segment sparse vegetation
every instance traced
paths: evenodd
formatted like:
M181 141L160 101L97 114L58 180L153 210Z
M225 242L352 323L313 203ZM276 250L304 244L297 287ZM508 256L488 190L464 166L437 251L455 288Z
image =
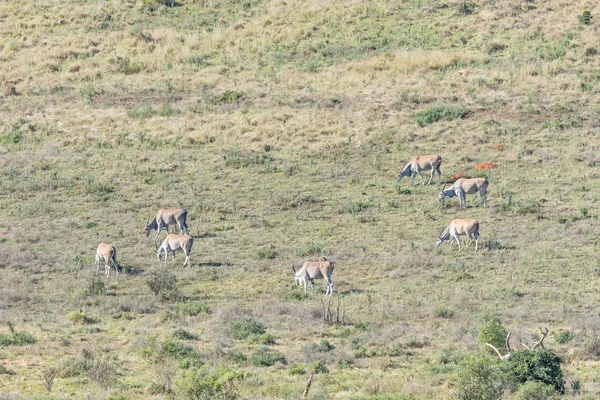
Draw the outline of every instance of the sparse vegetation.
M428 399L501 395L507 398L595 399L600 391L597 303L600 151L596 140L600 114L596 2L380 0L354 2L138 0L120 2L0 1L4 39L0 49L0 375L3 397L140 399L207 398L299 398L310 374L315 374L309 399ZM564 359L565 395L537 380L516 384L496 354L477 349L480 341L491 341L504 354L505 328L513 329L513 352L523 349L517 340L546 323L551 330L544 347ZM485 174L490 183L486 209L469 197L467 210L436 200L442 185L393 185L399 169L414 154L441 154L443 180L459 173L472 177ZM193 241L192 266L182 268L181 252L175 262L157 264L153 234L143 237L144 221L160 207L186 207ZM323 256L336 260L332 314L322 305L323 282L315 295L295 286L290 267ZM478 253L434 248L438 229L456 217L481 221ZM116 245L123 273L95 276L94 251L100 241ZM51 394L44 394L43 370L56 369ZM346 323L336 323L335 297L339 294L345 312ZM548 364L527 360L556 378ZM498 166L479 173L473 167L481 164ZM480 319L488 311L497 321Z

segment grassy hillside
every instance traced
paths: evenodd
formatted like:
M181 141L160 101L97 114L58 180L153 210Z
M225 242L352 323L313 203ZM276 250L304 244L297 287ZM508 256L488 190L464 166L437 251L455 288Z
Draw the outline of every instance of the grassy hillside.
M300 398L310 372L315 372L309 399L427 399L453 396L459 362L477 349L477 328L483 314L497 314L514 337L529 342L543 325L552 330L545 344L564 358L567 397L596 398L600 392L599 244L600 186L600 6L594 1L370 1L179 1L172 8L155 1L7 1L0 3L0 375L0 391L10 398L194 398L194 382L215 391L207 398ZM412 154L441 154L443 180L455 173L489 178L487 209L469 195L466 210L457 208L457 198L438 203L439 186L393 185L399 169ZM183 255L167 267L158 265L152 240L143 236L144 221L160 207L186 207L194 243L191 268L182 268ZM306 295L294 285L290 267L323 255L335 259L334 306L340 293L347 326L330 326L323 322L321 281L316 295ZM480 220L481 251L434 248L438 233L456 216ZM122 274L95 277L94 252L101 240L116 246ZM479 162L493 162L498 168L479 173L472 167ZM43 376L54 385L47 395ZM593 19L579 18L587 9Z

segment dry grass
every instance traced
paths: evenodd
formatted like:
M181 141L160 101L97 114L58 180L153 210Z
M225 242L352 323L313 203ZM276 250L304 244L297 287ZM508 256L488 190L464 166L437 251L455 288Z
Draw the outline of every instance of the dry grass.
M199 358L188 360L175 351L180 341L201 354L206 371L243 398L299 398L307 376L290 372L322 365L330 371L314 375L312 398L356 398L401 393L411 398L441 398L451 395L456 362L477 348L477 321L482 312L498 312L505 326L525 337L541 326L574 332L574 339L562 343L550 336L545 343L565 357L567 377L581 381L581 397L593 399L598 391L596 345L600 322L592 316L598 301L598 151L600 57L587 49L597 48L598 22L583 26L576 17L586 10L599 17L597 3L476 1L466 13L461 2L415 1L344 2L336 5L314 1L181 1L181 7L155 6L153 1L112 3L43 1L0 4L0 162L1 334L10 334L8 322L19 332L31 332L37 343L0 348L0 364L15 374L1 376L0 392L36 397L46 390L40 374L67 364L84 369L54 378L52 394L120 398L169 398ZM187 208L195 241L190 269L168 266L176 277L176 297L164 298L151 292L146 282L157 267L153 243L141 234L147 213L166 206ZM413 154L441 153L443 180L458 172L470 177L485 175L490 183L486 210L471 196L466 211L437 201L439 186L393 186L398 169ZM323 254L335 259L334 288L342 296L349 326L324 325L320 295L305 295L293 285L290 265ZM482 250L476 253L434 248L436 235L451 219L469 217L481 221ZM117 278L92 277L94 248L102 241L116 245L123 273ZM471 111L464 119L442 120L418 127L414 114L443 103ZM231 321L247 316L265 325L266 335L239 340L230 336ZM256 367L251 357L265 344L284 355L287 363ZM480 173L473 166L484 161L498 166ZM201 302L210 312L185 312ZM334 349L319 351L321 340L327 340ZM84 360L96 360L91 374ZM89 323L72 321L84 315Z

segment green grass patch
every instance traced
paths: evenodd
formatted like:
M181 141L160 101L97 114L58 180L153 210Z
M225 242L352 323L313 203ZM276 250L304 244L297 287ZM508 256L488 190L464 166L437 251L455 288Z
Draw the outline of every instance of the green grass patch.
M440 120L450 120L461 119L467 116L470 112L466 107L444 104L437 104L428 107L421 111L415 113L415 121L420 126L424 126Z

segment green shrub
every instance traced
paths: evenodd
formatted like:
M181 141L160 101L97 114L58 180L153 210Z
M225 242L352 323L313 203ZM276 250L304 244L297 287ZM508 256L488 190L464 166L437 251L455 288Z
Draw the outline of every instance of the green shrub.
M168 356L179 361L182 368L197 367L204 365L204 356L192 347L174 340L167 340L160 345L161 350Z
M248 339L252 335L260 335L264 334L266 330L265 326L261 323L249 317L244 317L234 320L231 324L229 333L233 339L242 340Z
M419 126L424 126L442 119L451 120L463 118L471 112L464 107L445 104L435 104L419 112L415 113L415 120Z
M320 343L315 345L315 350L319 352L328 352L334 349L335 348L328 340L324 339L323 339L319 342Z
M222 384L219 374L215 373L209 373L201 369L184 372L176 382L176 396L178 399L189 400L211 399L218 400L233 400L237 397L234 391L227 386Z
M278 362L285 364L286 362L285 356L281 353L277 351L269 349L269 348L264 346L259 348L256 352L252 354L251 358L251 362L255 365L260 366L271 366Z
M541 382L529 381L519 387L517 391L511 398L513 400L548 400L553 398L556 394L552 387L542 383Z
M591 24L592 16L590 12L590 11L585 10L578 18L581 24L585 25L589 25Z
M306 373L307 365L305 364L299 364L289 369L289 374L292 375L302 375Z
M66 317L71 322L76 325L80 325L94 324L98 322L95 318L89 316L82 311L73 311L69 313L68 313Z
M444 318L448 319L453 317L454 315L454 311L448 308L443 306L440 306L435 309L434 314L436 317L440 318Z
M156 112L155 111L150 105L144 105L140 106L137 106L128 110L127 114L130 118L139 119L146 119L150 118L154 116Z
M227 91L214 95L209 98L209 102L213 104L233 104L237 103L241 100L246 96L246 92L226 90Z
M561 368L562 358L557 355L551 350L541 349L535 350L528 350L513 352L509 358L505 361L507 374L510 380L515 382L519 385L523 384L529 381L536 381L550 386L556 391L560 393L564 393L564 385L563 374Z
M148 287L154 295L155 295L162 301L173 300L181 297L177 285L177 279L175 275L167 269L158 267L148 273L145 282Z
M267 332L261 335L251 335L247 338L251 343L258 344L271 345L275 344L275 338L272 334Z
M456 390L455 395L458 400L500 400L507 386L504 374L501 368L501 364L496 357L496 360L481 354L474 354L463 361L459 369L455 384Z
M4 365L0 364L0 375L15 375L15 372L6 368Z
M481 348L494 354L493 350L484 344L488 343L499 349L504 349L505 345L505 340L508 332L506 330L502 325L499 317L487 313L482 315L481 319L482 321L478 328L479 333L478 338L478 342Z
M82 376L86 374L93 364L93 360L89 358L73 357L68 357L61 359L55 367L58 377L63 378L68 378Z
M246 355L239 351L233 350L232 350L227 353L227 361L230 362L239 364L243 362L247 361L247 359Z
M311 297L311 295L307 292L302 291L294 289L291 289L293 290L289 290L286 294L286 297L291 300L295 300L299 301L304 300Z
M318 360L319 361L314 362L311 367L312 371L316 374L325 373L329 373L329 369L326 366L322 361Z
M185 330L181 328L177 328L173 333L173 337L177 339L186 340L198 340L198 336Z
M576 337L575 333L571 332L572 331L564 330L566 331L561 331L554 335L554 339L557 343L562 344L566 343L572 340Z
M185 316L196 316L202 313L211 314L211 309L206 302L199 301L199 302L182 303L178 304L178 308L180 313Z
M35 337L29 333L25 332L14 332L10 334L0 334L0 347L16 346L20 346L37 343Z

